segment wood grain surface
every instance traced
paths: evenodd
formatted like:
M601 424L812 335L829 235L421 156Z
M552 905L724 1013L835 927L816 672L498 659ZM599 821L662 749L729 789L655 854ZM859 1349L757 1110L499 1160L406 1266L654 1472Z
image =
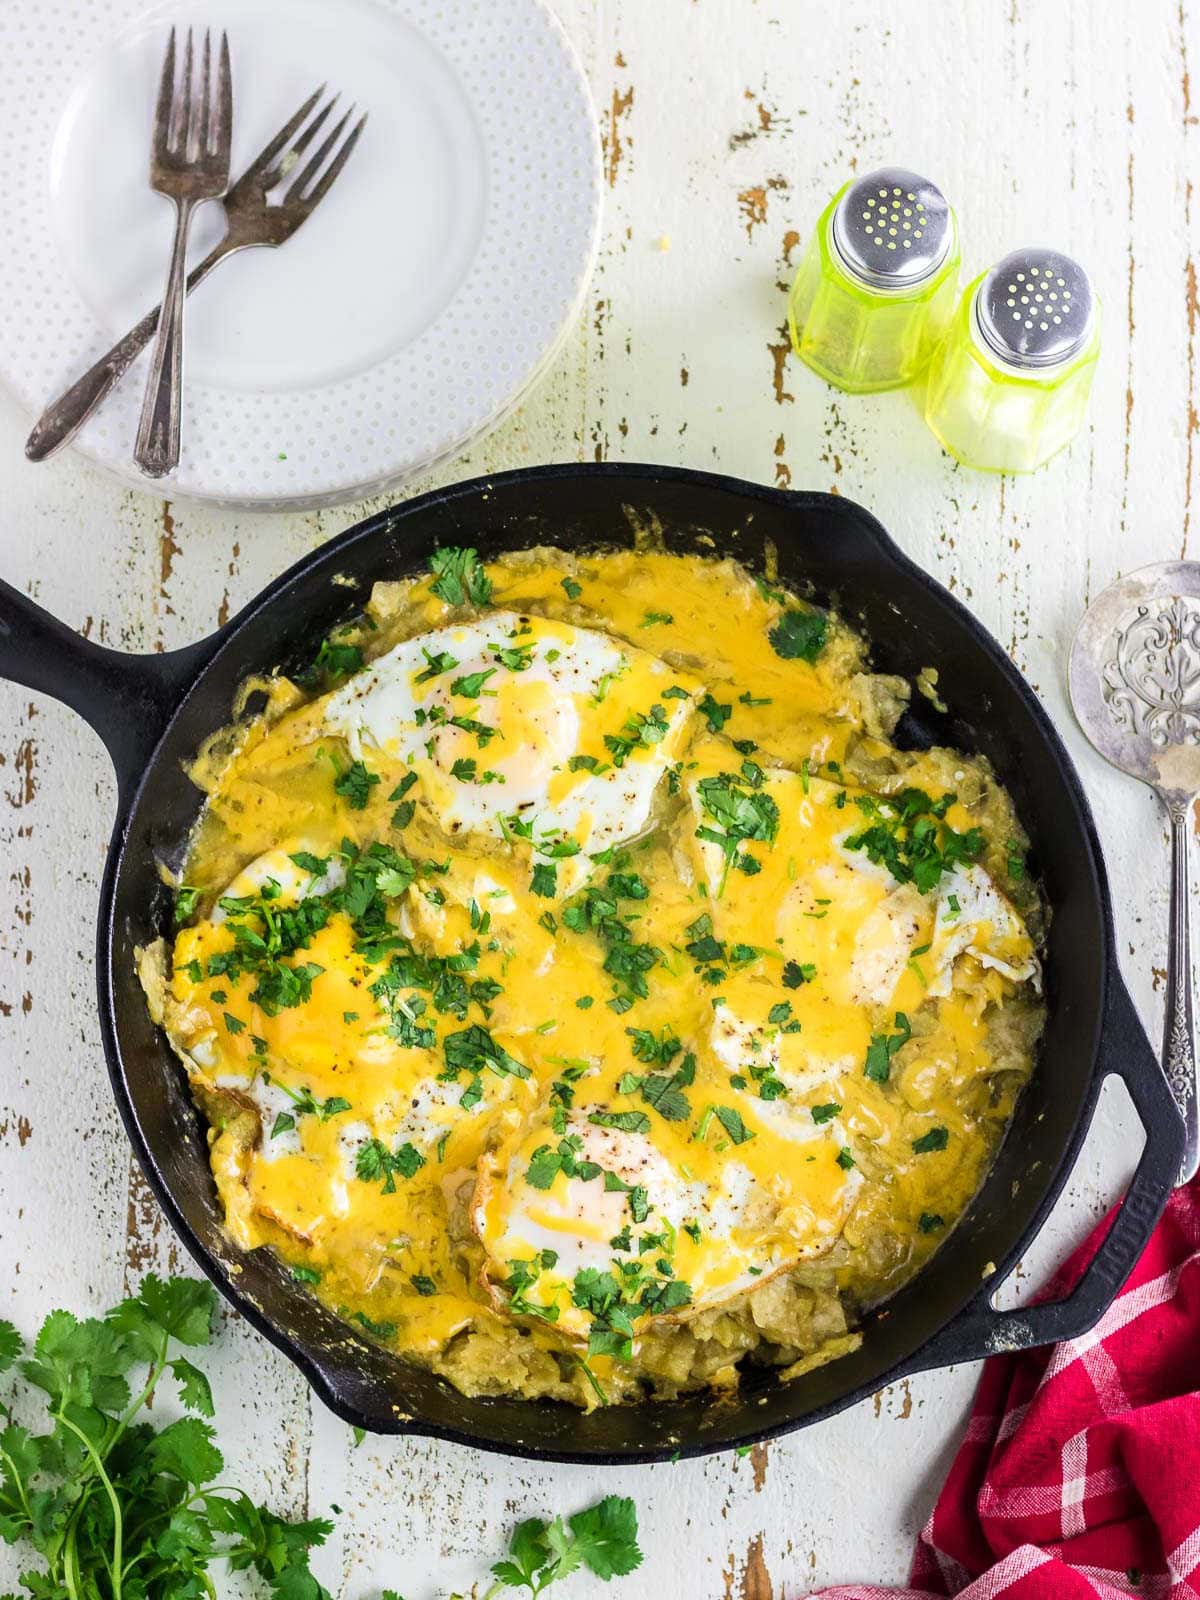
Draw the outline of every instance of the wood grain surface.
M590 76L604 140L606 210L601 254L585 314L547 378L503 428L413 492L456 478L550 460L644 460L718 469L771 483L841 492L871 507L910 554L974 608L1035 686L1077 757L1108 853L1125 974L1149 1028L1158 1033L1166 916L1165 829L1148 792L1107 770L1076 733L1064 698L1064 652L1089 595L1142 562L1200 553L1196 266L1198 135L1187 67L1200 51L1195 11L1169 0L557 0ZM433 1600L482 1577L520 1515L579 1507L609 1489L634 1495L641 1511L647 1565L621 1585L572 1580L567 1596L654 1596L656 1600L782 1600L834 1579L898 1580L954 1446L976 1377L973 1367L922 1375L821 1426L738 1457L608 1472L508 1462L425 1440L355 1442L263 1340L227 1317L211 1363L230 1473L294 1513L343 1507L320 1572L336 1596L365 1600L387 1582L411 1600ZM93 999L93 916L115 789L96 737L61 706L0 684L0 1308L28 1331L50 1307L103 1308L150 1268L181 1268L181 1254L133 1164L107 1089ZM813 218L845 178L888 160L930 173L958 208L967 277L1022 241L1056 244L1088 264L1104 304L1104 345L1090 424L1067 455L1032 480L973 476L941 454L908 393L854 399L830 391L788 353L783 291ZM202 636L289 563L382 502L282 518L210 510L124 490L69 456L34 468L20 454L30 419L0 397L0 571L71 624L110 646L165 650ZM1034 1283L1117 1194L1140 1138L1122 1090L1107 1094L1067 1195L1018 1279ZM0 1550L0 1589L19 1566Z

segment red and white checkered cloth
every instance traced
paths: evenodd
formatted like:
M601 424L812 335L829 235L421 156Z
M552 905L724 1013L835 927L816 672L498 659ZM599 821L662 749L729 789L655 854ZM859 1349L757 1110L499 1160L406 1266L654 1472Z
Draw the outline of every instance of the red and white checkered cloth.
M822 1600L1077 1600L1112 1600L1134 1594L1153 1600L1200 1600L1200 1185L1200 1178L1175 1193L1127 1285L1094 1330L1076 1341L986 1363L966 1436L914 1555L908 1589L900 1591L860 1583L823 1591ZM1107 1228L1107 1218L1047 1287L1046 1297L1059 1297L1078 1280Z

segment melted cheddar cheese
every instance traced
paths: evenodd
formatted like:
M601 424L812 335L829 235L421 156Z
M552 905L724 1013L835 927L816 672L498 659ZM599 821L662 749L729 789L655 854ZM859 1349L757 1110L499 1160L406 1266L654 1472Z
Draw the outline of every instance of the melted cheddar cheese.
M145 953L143 979L211 1125L212 1165L236 1242L275 1248L321 1298L367 1332L444 1373L467 1392L551 1396L587 1406L734 1383L745 1358L797 1370L853 1347L855 1313L895 1290L941 1242L979 1183L1030 1070L1041 1019L1036 948L1042 910L1024 869L1021 824L984 763L950 751L902 752L889 739L908 686L867 671L863 643L844 623L725 562L642 549L580 558L542 549L479 565L470 552L443 552L431 576L378 586L365 616L325 643L306 684L269 683L266 708L211 740L192 773L208 797L190 845L173 947Z

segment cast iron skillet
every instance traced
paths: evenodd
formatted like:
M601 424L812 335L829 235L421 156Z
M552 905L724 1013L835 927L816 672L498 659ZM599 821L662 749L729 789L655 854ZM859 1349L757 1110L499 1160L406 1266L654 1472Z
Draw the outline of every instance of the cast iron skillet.
M504 1453L550 1460L611 1463L700 1454L794 1429L830 1415L905 1373L1079 1335L1101 1316L1142 1250L1179 1170L1183 1128L1116 968L1108 890L1091 816L1067 754L1036 698L995 642L967 611L900 552L873 517L841 497L783 492L715 475L652 466L564 466L517 472L437 491L372 517L295 565L214 636L178 652L133 657L84 640L7 586L0 586L0 674L67 701L99 731L116 765L120 799L100 900L97 964L100 1021L112 1084L129 1136L156 1196L200 1266L234 1305L297 1364L324 1402L347 1421L373 1431L432 1435ZM134 948L169 928L169 902L156 862L175 862L202 799L182 769L205 736L227 721L236 688L248 674L300 665L327 631L362 607L375 580L418 571L437 544L475 544L485 556L544 542L579 550L630 543L634 526L658 526L671 550L732 553L759 570L773 541L784 581L860 622L872 643L876 668L909 676L933 664L950 710L941 714L918 695L897 736L912 747L938 741L987 754L1016 799L1053 912L1045 965L1049 1020L1038 1067L988 1179L950 1240L913 1283L865 1320L859 1352L788 1383L752 1369L736 1400L704 1397L582 1414L559 1404L465 1398L439 1379L361 1339L309 1297L266 1250L242 1255L224 1236L201 1124L178 1065L149 1017L134 971ZM1147 1136L1129 1194L1083 1279L1067 1299L1017 1311L993 1311L989 1296L1034 1238L1067 1176L1107 1074L1124 1078Z

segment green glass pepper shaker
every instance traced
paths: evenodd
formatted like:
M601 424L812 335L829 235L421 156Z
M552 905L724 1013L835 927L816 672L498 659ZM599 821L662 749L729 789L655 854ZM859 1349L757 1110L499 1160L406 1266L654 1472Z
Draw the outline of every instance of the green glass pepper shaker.
M999 472L1033 472L1069 443L1084 422L1100 345L1099 306L1085 270L1070 257L1046 248L1032 247L1013 252L966 287L946 338L932 360L926 395L926 422L944 447L966 466Z
M947 327L954 305L960 259L956 219L943 194L932 182L904 169L888 166L844 186L822 213L793 283L788 302L789 331L795 351L805 363L833 385L850 392L867 392L905 386L921 375Z

